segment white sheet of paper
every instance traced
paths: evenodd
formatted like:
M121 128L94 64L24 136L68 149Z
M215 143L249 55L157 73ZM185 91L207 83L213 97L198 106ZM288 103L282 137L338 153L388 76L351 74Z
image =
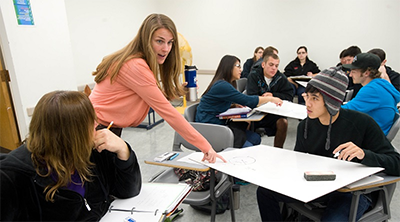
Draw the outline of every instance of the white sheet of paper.
M281 106L277 106L276 104L269 102L262 105L256 108L255 109L262 112L275 114L277 115L298 119L304 119L307 117L307 113L306 106L304 105L293 103L289 101L284 100Z
M217 159L216 163L201 162L201 159L195 156L189 156L190 159L200 162L212 168L238 178L299 200L304 202L308 202L336 190L367 176L371 175L383 170L381 167L368 167L362 164L309 154L263 145L259 145L253 147L238 149L227 152L218 153L228 161L224 164L221 160ZM335 181L306 181L304 178L304 171L333 171L336 175Z

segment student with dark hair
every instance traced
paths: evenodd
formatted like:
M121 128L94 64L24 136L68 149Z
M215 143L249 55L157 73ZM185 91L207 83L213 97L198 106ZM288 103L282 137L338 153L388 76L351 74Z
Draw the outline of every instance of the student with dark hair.
M352 64L343 65L344 67L351 70L350 75L354 83L360 84L363 86L354 98L344 105L342 105L342 108L356 110L367 114L373 118L376 121L383 131L386 136L393 124L396 113L398 113L397 105L400 101L400 92L395 89L393 85L384 79L380 78L381 73L378 70L381 65L381 61L377 55L370 53L361 53L354 57Z
M383 49L378 48L374 48L367 52L377 55L380 59L381 61L381 65L379 69L379 70L382 74L381 78L385 79L392 83L393 86L399 91L400 91L400 73L397 72L393 70L388 66L386 66L386 62L387 62L386 58L386 54Z
M306 47L304 46L300 46L297 50L297 57L286 66L285 69L284 73L286 77L299 76L308 76L312 77L320 71L317 65L312 61L308 58L308 51ZM288 80L291 84L293 88L294 94L298 96L298 103L300 104L304 104L304 100L301 95L304 93L304 90L306 88L298 84L290 78L288 78Z
M203 94L196 112L196 122L211 123L223 125L228 125L234 133L234 147L237 148L246 147L261 144L261 138L257 133L247 130L248 126L248 122L235 122L215 117L220 113L224 112L233 106L246 106L253 108L263 103L272 102L278 105L282 105L282 100L276 97L264 97L253 95L251 96L243 94L236 90L236 80L240 78L241 70L240 61L237 57L229 55L225 55L220 62L215 75L208 87Z
M252 58L247 59L243 66L243 70L241 74L241 78L247 78L252 66L256 62L261 58L262 58L263 52L264 52L264 48L260 46L254 50L254 54Z
M340 108L348 85L348 79L344 73L338 68L330 68L324 70L313 78L308 84L305 91L304 96L306 103L308 117L300 122L297 128L297 135L295 151L318 155L332 158L339 150L340 153L337 160L357 162L372 167L381 167L385 168L384 172L389 175L400 176L400 155L387 139L380 128L371 117L363 113L357 111ZM352 193L335 191L315 200L315 202L323 202L327 207L322 216L321 221L348 221L349 214L352 200ZM283 221L279 206L279 202L290 203L299 201L289 197L261 187L257 189L257 200L262 221ZM371 194L367 195L360 195L357 211L356 221L361 217L371 204Z
M345 62L341 64L343 65L352 63L354 58L356 55L361 53L361 49L357 46L351 46L347 48L343 54ZM349 85L347 89L349 90L353 90L353 93L352 98L354 98L362 86L361 84L354 84L351 77L349 76L350 72L350 70L342 66L342 70L346 75L349 79Z
M293 101L293 89L285 76L279 72L278 68L280 60L277 54L273 53L266 53L262 61L258 61L253 67L249 75L247 82L247 95L256 95L264 97L277 97L283 100ZM268 114L259 122L255 122L255 128L262 127L266 129L267 135L275 135L274 142L274 147L283 147L286 138L288 123L287 118L282 116L272 114Z
M7 154L0 155L0 208L0 221L99 221L107 211L114 197L123 198L130 198L139 194L142 184L140 169L135 153L127 143L107 129L95 131L96 123L96 116L93 106L85 94L75 91L57 91L46 94L42 97L36 106L30 123L27 143Z

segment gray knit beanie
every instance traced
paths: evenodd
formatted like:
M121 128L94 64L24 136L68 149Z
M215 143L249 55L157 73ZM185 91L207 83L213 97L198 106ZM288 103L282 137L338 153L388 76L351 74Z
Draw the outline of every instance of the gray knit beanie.
M330 136L332 121L332 116L337 114L342 104L345 95L349 80L340 67L332 67L322 71L310 80L308 84L312 85L313 87L317 88L322 95L324 99L325 105L330 116L330 120L327 133L327 137L325 147L326 151L330 149ZM304 138L307 139L308 116L306 120L305 127Z
M342 70L338 67L333 67L324 70L310 80L308 84L310 84L319 90L322 95L324 99L326 108L331 116L336 115L340 108L344 99L349 80Z

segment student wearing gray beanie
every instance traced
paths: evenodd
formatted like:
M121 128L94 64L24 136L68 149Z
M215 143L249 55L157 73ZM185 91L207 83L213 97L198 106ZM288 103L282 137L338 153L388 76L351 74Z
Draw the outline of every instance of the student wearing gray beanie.
M340 67L332 67L322 71L311 80L309 81L308 86L309 90L311 86L315 87L321 94L325 103L325 106L330 116L329 121L329 125L326 142L325 149L328 150L330 146L330 136L332 119L338 112L342 104L345 94L349 80ZM307 127L308 117L306 120L306 125L304 134L304 138L307 139Z
M370 116L360 112L341 108L341 104L345 95L348 80L344 73L338 68L330 68L322 71L313 78L308 84L303 95L305 99L308 117L300 122L297 129L297 136L294 150L296 151L338 159L344 161L348 161L357 162L370 167L383 167L386 174L400 176L400 155L386 138L379 126ZM322 216L321 221L348 221L352 197L351 192L343 193L336 191L314 200L327 206ZM257 190L257 200L262 221L283 221L280 211L279 202L291 203L299 201L259 186ZM358 221L371 204L372 194L360 195L356 217L356 221Z

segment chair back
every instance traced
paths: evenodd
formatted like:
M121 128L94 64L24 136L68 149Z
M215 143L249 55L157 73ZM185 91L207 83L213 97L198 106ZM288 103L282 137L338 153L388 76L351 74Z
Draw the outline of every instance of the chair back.
M229 127L221 125L205 123L193 122L189 123L211 144L213 148L216 152L220 152L226 148L233 148L234 137L233 133ZM182 145L187 148L192 150L199 151L199 149L188 142L176 132L175 133L173 145L173 151L182 151L181 146Z
M394 139L400 128L400 113L396 113L395 116L393 124L386 137L387 137L387 138L390 142Z
M247 82L247 78L241 78L237 80L235 80L236 82L236 87L238 91L242 93L245 89L246 91Z
M194 104L193 104L187 107L184 111L184 118L189 122L195 122L196 112L197 108L199 104L200 103L196 103Z
M346 90L346 92L344 102L347 102L351 100L354 92L354 89L350 89L352 90Z

